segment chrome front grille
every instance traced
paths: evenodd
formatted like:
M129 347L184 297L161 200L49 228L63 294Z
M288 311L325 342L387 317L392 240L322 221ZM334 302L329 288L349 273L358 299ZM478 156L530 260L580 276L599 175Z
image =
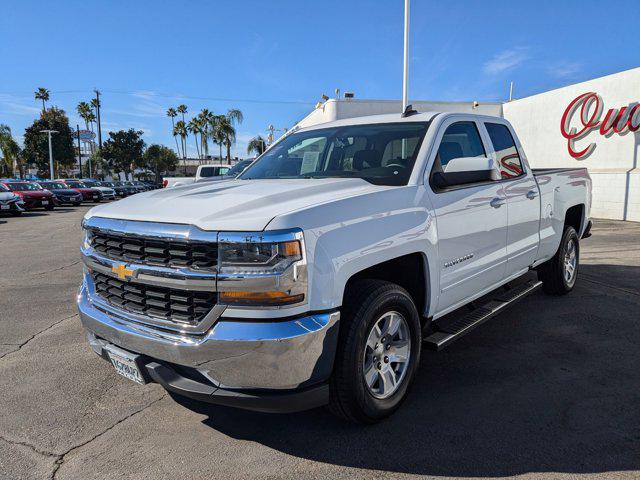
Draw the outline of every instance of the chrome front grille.
M127 235L122 235L112 232L104 232L97 230L91 230L90 242L93 249L99 254L111 259L124 262L134 262L139 264L159 266L173 268L189 268L201 271L215 272L217 261L217 243L174 240Z
M114 307L136 314L146 315L157 319L187 324L195 324L203 319L212 309L216 305L217 297L216 292L198 291L189 291L181 289L161 287L130 281L124 281L105 274L92 271L91 275L96 293Z

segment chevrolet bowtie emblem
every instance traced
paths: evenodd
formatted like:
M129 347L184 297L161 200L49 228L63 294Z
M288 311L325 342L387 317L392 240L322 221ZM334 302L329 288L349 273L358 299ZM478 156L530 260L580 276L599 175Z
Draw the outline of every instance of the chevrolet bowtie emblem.
M119 279L124 280L128 278L129 277L133 276L135 270L129 269L128 270L124 264L118 264L117 266L113 266L111 270L117 275Z

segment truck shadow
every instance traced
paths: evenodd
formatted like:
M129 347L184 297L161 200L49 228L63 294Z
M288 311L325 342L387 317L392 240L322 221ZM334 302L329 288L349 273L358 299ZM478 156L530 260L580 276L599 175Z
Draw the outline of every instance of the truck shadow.
M322 409L290 415L270 415L219 407L196 405L187 400L179 400L182 405L208 415L204 424L236 439L256 442L289 455L334 465L401 473L444 476L496 477L538 472L592 473L640 469L640 348L640 293L626 292L588 279L601 279L613 266L605 265L584 265L581 272L585 275L571 295L559 298L537 293L439 353L424 352L410 397L394 416L376 425L363 427L343 423ZM626 270L618 274L640 281L640 267L615 267Z

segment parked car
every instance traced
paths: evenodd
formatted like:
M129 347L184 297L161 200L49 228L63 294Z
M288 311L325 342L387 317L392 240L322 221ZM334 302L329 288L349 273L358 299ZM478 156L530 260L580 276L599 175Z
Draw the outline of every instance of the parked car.
M549 294L562 295L572 292L578 277L580 240L590 235L591 180L586 168L532 170L512 125L503 118L454 112L407 113L402 115L383 115L336 121L299 130L281 139L235 180L149 192L93 209L84 216L83 260L87 267L77 301L82 322L94 351L112 362L116 372L139 383L156 382L175 394L211 403L265 411L295 411L327 404L334 413L353 422L373 423L393 413L401 405L414 378L423 346L439 351L539 287ZM513 321L501 326L506 337Z
M226 172L225 174L211 177L204 177L196 181L195 183L199 183L211 181L217 181L235 178L243 172L247 167L253 163L253 160L244 160L239 162Z
M116 196L122 198L126 197L129 193L128 194L128 189L123 186L118 185L117 182L107 181L100 181L99 184L103 187L107 187L113 189L115 192Z
M167 188L169 187L180 186L190 184L207 177L217 177L225 174L230 170L231 166L219 165L201 165L197 168L195 177L163 177L163 187Z
M102 200L116 200L116 191L111 187L104 186L100 181L92 179L83 179L82 182L85 186L90 188L97 189L102 195Z
M18 181L12 181L3 183L7 187L13 192L21 197L24 203L24 210L32 210L38 208L43 208L48 211L55 209L55 196L49 191L40 187L36 182Z
M48 190L54 194L57 205L66 204L70 204L77 206L81 204L82 200L82 195L75 190L68 188L66 184L62 182L50 181L40 181L36 183L44 189Z
M63 182L68 188L76 191L82 195L82 202L90 202L99 203L102 199L102 193L97 189L86 186L83 182L76 180L70 179L65 180L57 180Z
M137 190L133 185L128 185L127 182L123 181L117 181L113 183L118 187L122 188L126 193L126 196L132 195L139 192Z
M124 181L123 183L135 191L135 193L141 193L147 191L147 188L141 185L136 184L134 181Z
M9 213L14 216L20 216L25 209L24 206L24 202L21 196L13 192L7 187L2 183L0 183L0 214L5 213Z

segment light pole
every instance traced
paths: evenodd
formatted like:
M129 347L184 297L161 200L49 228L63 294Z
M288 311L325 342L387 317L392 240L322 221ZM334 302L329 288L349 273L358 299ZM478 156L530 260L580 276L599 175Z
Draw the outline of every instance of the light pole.
M408 81L409 59L409 27L410 5L410 0L405 0L404 25L404 51L403 74L403 99L402 112L404 113L408 105Z
M54 181L54 168L53 159L52 144L52 140L51 135L59 133L58 131L54 130L42 130L39 132L43 133L47 133L48 135L49 156L50 168L50 180Z

